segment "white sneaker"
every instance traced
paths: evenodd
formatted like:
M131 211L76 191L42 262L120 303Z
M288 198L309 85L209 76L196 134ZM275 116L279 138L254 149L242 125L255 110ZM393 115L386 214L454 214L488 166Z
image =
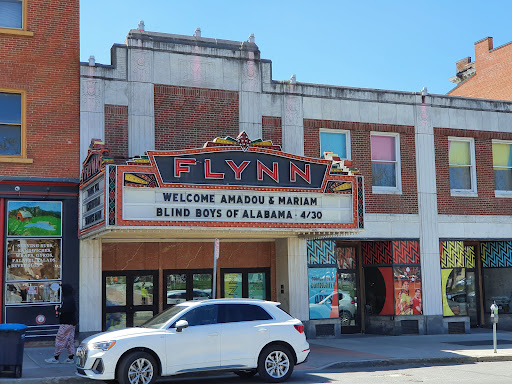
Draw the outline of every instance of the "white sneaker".
M69 357L63 362L66 363L74 363L74 359L73 358L69 358Z
M59 360L55 359L55 357L53 357L51 358L45 359L45 362L48 363L52 364L59 363Z

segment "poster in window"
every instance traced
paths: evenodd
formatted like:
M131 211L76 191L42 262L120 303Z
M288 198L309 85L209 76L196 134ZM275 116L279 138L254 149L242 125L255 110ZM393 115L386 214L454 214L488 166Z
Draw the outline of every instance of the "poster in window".
M6 281L54 280L61 280L61 239L7 239L7 254L6 277Z
M8 236L25 236L29 237L48 236L53 236L57 237L62 235L61 225L62 223L62 202L56 202L20 201L8 201Z
M224 297L229 298L242 298L242 273L224 273Z
M312 319L339 318L338 302L337 279L337 268L308 268L309 294L309 302L310 318Z
M5 297L7 305L25 304L48 303L60 303L61 291L59 282L54 281L50 282L38 281L40 282L28 282L6 283L6 295Z
M395 311L396 315L418 315L422 314L422 297L420 267L401 266L393 268L394 278L395 306Z

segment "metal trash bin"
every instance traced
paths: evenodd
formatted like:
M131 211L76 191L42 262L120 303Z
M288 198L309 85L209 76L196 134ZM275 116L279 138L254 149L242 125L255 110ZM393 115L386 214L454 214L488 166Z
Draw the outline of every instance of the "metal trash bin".
M22 376L22 370L24 349L25 337L25 333L27 329L27 326L22 324L0 324L0 345L3 345L0 349L0 370L2 374L7 373L11 373L14 377L19 378Z

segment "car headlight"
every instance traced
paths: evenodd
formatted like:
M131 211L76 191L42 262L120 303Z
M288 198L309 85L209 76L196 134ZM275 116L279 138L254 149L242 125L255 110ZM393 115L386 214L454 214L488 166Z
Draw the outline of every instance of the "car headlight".
M89 349L94 349L106 351L110 349L115 345L116 341L103 341L105 342L100 342L92 343L88 345Z

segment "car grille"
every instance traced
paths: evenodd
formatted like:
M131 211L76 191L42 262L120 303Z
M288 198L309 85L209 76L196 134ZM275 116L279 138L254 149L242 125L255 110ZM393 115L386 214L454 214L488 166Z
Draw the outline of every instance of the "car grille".
M76 359L76 363L77 367L79 367L83 368L85 365L87 358L88 351L87 346L83 345L80 345L76 351L76 355L75 353Z

